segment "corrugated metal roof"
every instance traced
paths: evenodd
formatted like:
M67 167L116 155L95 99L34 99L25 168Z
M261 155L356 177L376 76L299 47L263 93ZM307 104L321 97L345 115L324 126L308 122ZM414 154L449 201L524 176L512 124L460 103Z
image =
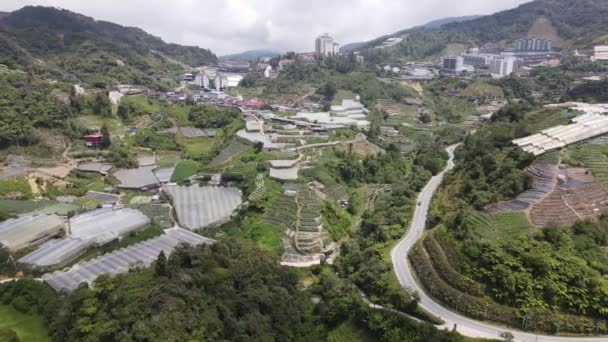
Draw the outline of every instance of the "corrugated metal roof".
M114 176L120 181L119 187L123 188L132 189L150 188L158 185L158 180L152 171L157 167L155 166L146 166L133 169L121 169L115 172Z
M228 219L236 208L242 203L242 194L240 190L236 188L208 186L202 187L195 185L190 187L180 186L167 186L166 190L173 199L179 221L182 226L191 229L199 229Z
M270 170L270 177L273 178L281 180L297 180L298 178L298 168L299 167L296 166L289 168L277 168L271 167Z
M43 267L57 265L62 263L90 246L91 242L86 241L79 239L66 238L64 239L53 239L46 242L33 252L25 256L18 260L19 263L27 264L39 267Z
M165 234L136 244L75 265L69 271L59 271L43 275L42 279L58 292L63 291L71 291L77 288L81 283L85 282L91 285L102 274L114 275L127 272L132 268L140 265L147 267L151 265L157 258L161 250L167 255L170 255L177 246L181 243L192 245L211 244L215 241L181 228L173 228L165 231Z
M11 251L15 251L46 237L57 233L65 227L64 220L56 215L37 214L39 215L27 215L14 219L10 219L0 223L0 244L8 247Z
M125 208L117 210L108 209L100 209L73 217L70 221L71 233L72 238L88 241L92 241L98 244L104 244L128 233L139 229L149 224L151 220L138 210L130 208Z

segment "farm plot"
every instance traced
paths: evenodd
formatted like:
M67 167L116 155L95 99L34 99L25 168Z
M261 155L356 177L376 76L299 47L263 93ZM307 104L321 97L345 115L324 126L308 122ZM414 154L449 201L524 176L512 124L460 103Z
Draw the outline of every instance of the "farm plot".
M214 168L222 165L228 162L233 158L238 155L248 150L250 146L236 139L233 139L228 146L223 149L211 162L206 165L206 168Z
M524 212L507 212L492 214L486 214L479 212L472 212L465 218L465 222L481 239L493 241L502 240L508 240L525 233L532 229Z
M256 187L254 191L249 195L249 200L254 201L261 199L266 193L266 188L264 180L264 174L261 173L256 176L256 182L255 180Z
M600 180L605 184L608 184L608 157L602 151L602 145L590 144L583 144L585 145L578 146L577 149L580 154L581 160L584 166L589 169L593 174L596 177Z
M603 186L584 169L576 168L567 168L564 173L565 179L551 194L542 201L532 206L530 213L530 220L535 226L543 227L551 223L554 223L566 226L570 226L580 219L588 219L597 220L604 211L608 209L608 193Z
M534 179L532 188L522 193L512 200L491 205L486 208L486 211L490 213L509 212L525 210L546 196L550 192L553 190L558 172L558 168L556 164L542 163L536 163L525 169Z
M271 204L270 207L265 214L263 221L266 224L278 226L286 230L296 231L296 223L298 219L298 208L295 199L295 197L283 195L278 196Z

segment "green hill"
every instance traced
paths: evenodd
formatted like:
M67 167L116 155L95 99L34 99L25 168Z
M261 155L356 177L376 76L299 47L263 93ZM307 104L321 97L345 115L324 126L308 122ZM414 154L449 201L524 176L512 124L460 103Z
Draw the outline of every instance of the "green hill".
M463 44L467 46L479 46L487 43L502 42L509 45L516 39L527 36L531 32L548 32L552 34L548 38L555 38L550 25L544 25L538 30L539 17L548 19L563 42L563 48L584 47L591 45L596 38L606 34L608 19L608 2L604 0L537 0L519 6L513 9L467 21L446 24L438 28L415 28L398 32L392 37L404 37L403 41L395 47L383 49L374 49L383 39L378 39L371 42L364 47L365 52L371 59L397 57L422 58L438 56L449 44Z
M34 69L41 73L48 73L57 78L88 84L102 88L118 83L126 83L150 86L159 85L165 76L178 74L184 64L197 66L217 63L217 58L210 50L166 43L159 38L151 35L138 28L126 27L98 20L65 10L46 7L28 7L0 16L0 63L19 69Z

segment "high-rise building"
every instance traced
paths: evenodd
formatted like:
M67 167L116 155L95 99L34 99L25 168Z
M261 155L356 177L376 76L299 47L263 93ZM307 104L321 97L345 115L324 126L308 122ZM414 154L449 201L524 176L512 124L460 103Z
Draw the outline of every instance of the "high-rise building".
M502 78L510 75L515 72L519 71L522 65L522 60L512 56L502 56L494 58L490 61L490 73L493 78Z
M339 44L335 43L333 37L326 33L324 33L316 38L315 43L315 52L320 56L327 56L333 54L338 54Z
M608 60L608 46L595 46L594 49L594 60Z
M443 69L456 72L461 72L464 68L464 61L463 57L459 56L448 56L443 58L442 65L443 63Z
M526 38L519 39L515 41L515 51L519 52L523 52L550 51L552 50L552 42L553 41L541 38L532 37Z

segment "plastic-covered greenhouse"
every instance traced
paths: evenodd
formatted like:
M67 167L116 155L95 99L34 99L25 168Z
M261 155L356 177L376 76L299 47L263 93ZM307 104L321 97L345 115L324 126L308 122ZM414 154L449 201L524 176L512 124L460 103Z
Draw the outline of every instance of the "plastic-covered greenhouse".
M242 194L240 190L236 188L226 187L206 186L202 187L195 185L190 187L180 186L167 186L165 189L173 199L179 221L182 226L191 229L199 229L229 219L235 209L236 209L242 204Z
M50 240L41 245L38 249L18 260L19 264L20 263L37 267L43 267L62 266L67 261L68 261L87 249L92 244L90 241L86 241L79 239L66 238L64 239L56 239Z
M94 210L93 211L73 217L70 221L70 236L75 239L80 239L86 241L92 241L97 244L104 244L129 233L140 229L146 226L150 223L150 219L138 210L129 208L114 210L110 208Z
M65 221L56 215L38 214L40 215L28 215L13 219L10 219L0 223L0 243L8 248L12 251L18 250L43 240L51 236L56 234L65 227Z
M131 269L137 267L148 267L156 260L161 250L168 256L181 243L192 245L211 244L216 241L204 237L185 229L179 228L172 228L165 231L165 234L101 256L75 265L67 271L58 271L43 275L42 279L54 289L59 292L66 291L71 291L75 289L82 283L87 283L91 286L98 277L103 274L114 275L127 272Z

